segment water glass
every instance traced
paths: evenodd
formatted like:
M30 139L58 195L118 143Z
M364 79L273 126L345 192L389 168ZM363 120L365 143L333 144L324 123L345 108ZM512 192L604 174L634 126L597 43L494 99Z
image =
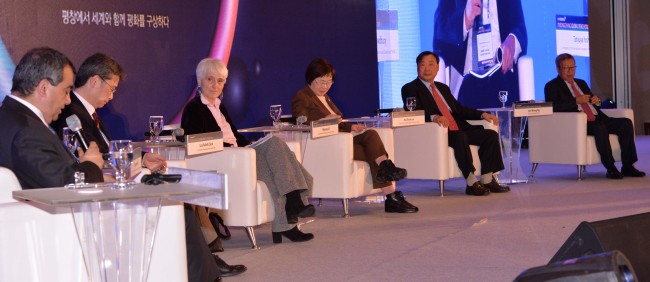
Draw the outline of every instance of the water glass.
M282 106L280 105L271 105L270 108L270 115L273 121L273 125L276 127L280 126L279 125L279 121L282 113Z
M111 166L116 170L115 174L116 182L113 189L118 189L122 190L131 188L135 183L127 181L126 175L130 168L133 158L133 146L131 140L114 140L110 142L109 154Z
M409 111L413 111L416 107L416 98L414 97L407 97L406 100L406 107Z
M163 116L150 116L149 119L149 125L150 141L152 142L156 142L160 139L157 138L162 131L164 126Z
M502 104L502 108L504 108L506 107L505 104L508 98L508 91L499 91L499 100Z
M62 128L62 140L65 147L74 155L79 145L78 139L77 138L74 132L67 127Z

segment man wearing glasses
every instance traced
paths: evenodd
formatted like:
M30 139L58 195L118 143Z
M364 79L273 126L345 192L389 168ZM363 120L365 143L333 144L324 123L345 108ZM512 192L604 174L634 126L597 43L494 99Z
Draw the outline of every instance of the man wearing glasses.
M593 94L585 81L575 78L576 62L572 55L565 53L557 56L555 61L558 76L546 84L544 89L545 100L553 103L553 112L584 112L587 116L587 134L595 138L596 147L602 163L607 170L606 177L612 179L621 179L625 176L630 177L644 177L645 173L636 169L633 164L638 160L635 146L633 125L630 119L624 118L610 118L600 110L601 99ZM617 134L621 150L622 168L620 172L615 166L608 134Z
M80 119L83 131L84 138L87 142L95 141L101 153L108 153L111 138L96 111L104 106L113 99L113 96L120 82L124 78L125 74L122 68L115 59L105 54L100 53L96 53L85 60L80 67L75 77L74 84L75 88L70 95L71 103L65 107L61 114L61 118L51 124L61 138L63 128L67 126L66 118L72 115L76 115ZM152 171L158 171L162 169L166 166L166 162L164 158L157 154L148 153L143 155L143 164Z

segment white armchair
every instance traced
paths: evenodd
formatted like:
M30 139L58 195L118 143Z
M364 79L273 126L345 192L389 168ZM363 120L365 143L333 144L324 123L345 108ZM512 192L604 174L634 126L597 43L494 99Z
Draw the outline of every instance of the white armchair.
M349 217L349 199L381 192L381 189L374 189L369 165L364 161L355 161L353 151L353 133L339 133L335 135L314 139L308 138L305 143L304 156L302 164L314 178L314 186L312 192L312 198L331 198L342 199L344 212L343 217ZM393 130L389 128L373 128L379 135L390 158L394 158L393 141Z
M14 200L11 195L12 191L21 189L15 176L10 170L0 167L0 180L3 184L0 190L0 246L0 281L89 281L84 264L82 254L73 219L69 208L54 208L33 203ZM148 281L184 281L188 278L187 271L183 205L175 203L165 203L161 210L150 265Z
M458 167L454 154L454 150L448 146L448 130L433 122L422 125L395 128L395 135L394 139L396 155L395 159L395 163L408 170L408 179L430 179L439 181L440 196L444 198L444 181L453 178L462 177L462 173ZM472 153L474 166L477 174L480 174L481 167L478 155L478 146L470 145L470 149ZM470 123L483 125L486 128L498 131L498 128L492 124L485 121L473 121Z
M228 209L223 211L224 223L229 226L240 226L245 228L254 249L258 248L254 232L254 227L264 223L271 222L274 218L274 204L265 183L257 180L256 163L256 153L254 149L250 148L224 148L224 151L193 157L187 157L184 162L174 162L174 165L190 169L205 171L217 171L226 174L229 188L227 197L228 205Z
M594 136L587 136L587 118L585 114L577 112L556 112L551 115L545 116L529 117L528 123L529 137L529 160L533 165L531 172L530 178L533 178L535 171L540 163L557 164L568 164L577 165L578 180L582 179L582 173L588 165L600 163L600 157L595 146ZM630 109L604 109L603 112L610 117L627 117L634 123L633 111ZM621 160L621 155L620 146L616 135L610 134L609 136L614 158L617 162Z

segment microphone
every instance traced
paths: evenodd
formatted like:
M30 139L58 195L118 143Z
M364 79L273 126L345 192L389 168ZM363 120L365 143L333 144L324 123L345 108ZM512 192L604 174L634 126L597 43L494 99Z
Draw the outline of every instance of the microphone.
M83 146L84 151L88 149L88 146L81 132L82 128L81 122L77 115L75 114L74 114L66 118L66 122L69 129L73 131L77 136L81 142L82 148Z
M171 133L173 140L183 140L184 138L184 129L179 127L172 130Z

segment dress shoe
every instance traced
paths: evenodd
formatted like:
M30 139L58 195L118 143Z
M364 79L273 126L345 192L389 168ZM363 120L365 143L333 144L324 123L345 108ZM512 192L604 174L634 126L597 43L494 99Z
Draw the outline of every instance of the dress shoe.
M391 160L385 160L380 163L378 172L376 178L377 182L381 183L385 183L391 181L398 181L406 177L407 173L406 169L400 168L395 166Z
M287 238L293 242L301 242L308 241L314 238L314 235L310 233L304 233L299 230L297 226L293 227L295 228L286 231L278 232L272 232L273 242L276 243L282 243L282 236L286 237Z
M623 179L623 174L622 174L615 168L611 169L608 169L606 173L606 178L613 179Z
M495 193L503 193L508 192L510 191L510 187L503 185L499 184L496 180L495 178L492 178L491 182L487 184L483 184L484 187L489 189L490 192Z
M490 190L483 185L480 181L476 181L473 185L469 186L466 187L466 194L468 195L481 196L488 195L490 194Z
M626 177L643 177L647 174L644 173L646 172L640 171L633 166L628 166L630 167L623 167L621 170L622 175Z
M385 212L390 213L414 213L420 210L415 206L406 201L401 191L394 191L396 192L386 195L385 206Z
M218 269L220 272L220 277L225 277L234 276L242 273L246 271L248 269L243 265L229 265L218 256L217 255L213 255L214 258Z

